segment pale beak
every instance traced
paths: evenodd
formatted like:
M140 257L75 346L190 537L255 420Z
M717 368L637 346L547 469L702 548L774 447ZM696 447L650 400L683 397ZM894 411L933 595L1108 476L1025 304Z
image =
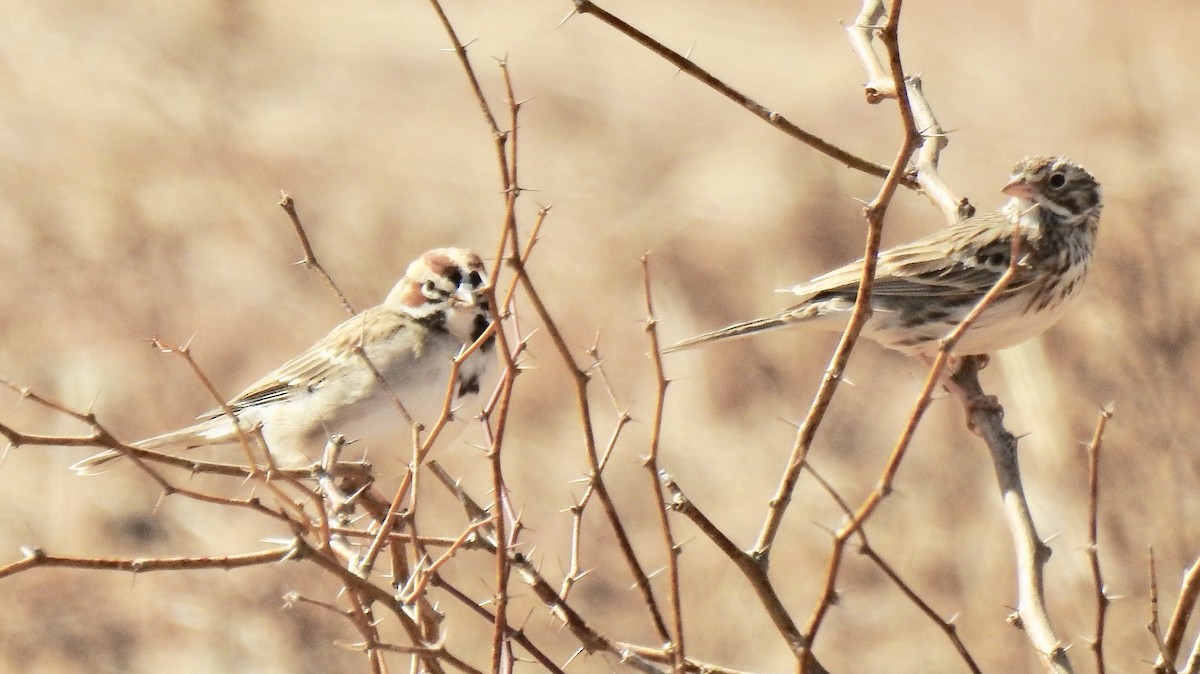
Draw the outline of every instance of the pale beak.
M1003 187L1002 192L1007 195L1018 198L1029 200L1033 200L1035 195L1035 191L1023 177L1016 177Z
M458 289L454 294L455 304L461 306L472 308L479 304L479 298L473 290Z

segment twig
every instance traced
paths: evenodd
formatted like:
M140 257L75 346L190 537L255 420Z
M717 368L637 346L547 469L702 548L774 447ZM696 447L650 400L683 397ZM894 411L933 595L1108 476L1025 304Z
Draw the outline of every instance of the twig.
M1147 628L1155 642L1160 656L1155 668L1156 674L1175 674L1174 655L1169 655L1160 631L1158 599L1158 592L1157 573L1153 546L1150 546L1148 555L1149 575L1149 591L1150 621Z
M554 661L532 642L524 632L510 628L508 637L520 645L548 672L552 674L566 674ZM474 613L490 623L495 624L494 615L478 603L439 576L432 579L435 586L447 592L452 597Z
M522 555L512 555L511 563L521 579L531 587L538 599L550 609L552 613L560 618L587 652L606 652L617 656L640 671L662 674L658 669L653 667L650 662L616 642L594 630L581 615L564 600L544 577L530 559ZM431 463L430 467L442 483L461 503L469 519L476 522L481 517L486 517L486 510L474 499L441 467ZM440 587L452 589L452 593L471 609L481 615L493 620L493 616L475 602L448 585L439 576L433 580ZM495 548L494 541L484 538L481 542L494 552ZM509 638L520 636L520 632L510 632Z
M661 471L660 480L671 495L670 509L687 517L743 574L754 590L769 617L789 648L805 665L799 670L805 674L819 674L826 671L811 653L805 658L810 642L799 630L770 581L765 568L749 553L744 552L717 527L686 495L681 488L669 474Z
M920 147L915 156L914 165L917 183L923 192L943 213L948 222L954 223L972 215L975 210L965 198L959 198L942 179L937 169L940 152L948 143L947 135L938 123L922 89L920 77L913 75L905 80L904 89L909 100L916 126L922 137ZM853 24L846 29L852 49L858 57L867 75L867 82L864 86L867 102L873 104L889 98L897 98L898 86L884 66L874 47L874 37L886 12L882 0L864 0L862 9Z
M49 554L38 548L25 549L25 559L0 567L0 579L35 568L61 567L83 569L123 571L138 573L157 571L212 569L232 569L273 563L297 558L299 550L292 545L272 550L236 555L166 558L111 558L73 557Z
M973 674L981 674L981 670L957 633L957 628L953 621L943 619L929 603L925 601L869 543L865 532L861 527L857 533L860 547L859 552L871 560L916 607L945 634ZM853 517L853 513L848 504L837 491L810 463L807 467L808 472L839 506L847 517Z
M1106 407L1101 409L1094 435L1088 447L1089 506L1088 507L1088 545L1087 552L1092 573L1097 607L1096 624L1094 636L1091 641L1091 646L1096 662L1097 674L1105 674L1106 670L1103 648L1103 642L1107 609L1111 601L1107 594L1100 568L1098 538L1099 478L1099 466L1100 450L1104 432L1108 421L1112 416L1112 408Z
M650 483L659 517L659 522L666 549L672 619L673 640L671 646L675 674L682 674L685 670L686 661L681 600L679 562L678 558L680 551L675 542L670 526L665 499L659 483L660 475L658 456L667 385L662 362L657 331L657 321L652 300L649 258L647 253L641 259L643 270L644 296L647 313L645 328L649 338L650 354L655 376L655 400L648 455L643 463L649 473Z
M298 262L316 273L333 292L348 314L355 315L355 310L323 267L318 261L297 212L294 201L291 195L283 192L279 203L280 207L288 214L301 245L304 257Z
M536 312L541 320L574 385L578 413L585 442L585 454L589 463L591 484L603 507L605 514L616 537L618 545L640 591L658 635L664 641L669 641L671 636L654 595L654 591L634 549L600 471L600 461L596 446L595 435L587 392L588 376L576 363L557 325L544 303L520 259L515 256L508 260Z
M907 165L919 138L903 84L904 76L899 50L898 28L901 0L894 0L887 21L880 33L880 39L887 48L892 76L899 92L899 109L904 128L904 136L887 177L876 196L864 209L868 230L863 259L863 273L855 303L846 328L822 380L808 413L799 428L788 463L778 488L770 503L767 516L754 549L754 554L764 565L768 564L770 550L791 500L794 489L818 428L831 402L857 339L871 314L870 300L882 234L883 221L890 202L901 182Z
M1174 667L1190 618L1200 594L1200 558L1198 558L1184 575L1179 597L1177 601L1165 635L1162 640L1159 660L1155 663L1155 671L1159 673L1172 671L1164 667ZM1157 635L1157 611L1155 611L1155 624L1152 629ZM1157 605L1157 591L1153 596L1155 608Z
M881 178L887 178L891 172L889 168L861 158L801 128L777 112L765 107L711 74L683 55L671 49L619 18L587 0L573 0L575 7L574 13L591 15L658 55L680 70L695 78L787 135L844 164L848 167ZM902 174L896 180L905 187L916 188L916 182Z
M1009 266L992 287L953 330L943 339L912 412L886 463L878 484L858 508L849 522L836 532L828 563L824 588L804 633L810 640L814 640L825 614L836 598L836 580L840 572L845 546L851 535L860 530L882 502L891 492L891 486L921 419L931 403L933 392L939 383L945 382L944 371L954 347L962 336L995 301L1016 275L1020 258L1018 254L1020 239L1014 232ZM961 387L950 386L960 396L968 410L974 410L985 397L982 390L968 392ZM965 361L975 362L971 357L963 358L965 368ZM1015 477L1019 485L1019 471ZM980 389L976 378L975 389ZM952 377L951 384L958 383Z

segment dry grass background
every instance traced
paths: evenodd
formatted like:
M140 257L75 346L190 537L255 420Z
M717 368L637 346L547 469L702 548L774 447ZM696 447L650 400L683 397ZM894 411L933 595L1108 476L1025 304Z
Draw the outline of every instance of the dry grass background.
M442 243L493 251L503 209L490 138L431 8L421 2L285 2L22 3L5 1L0 36L0 374L74 406L93 409L121 438L134 439L181 424L212 402L178 361L154 354L146 337L193 341L198 360L230 393L319 337L343 312L314 276L297 265L296 241L276 202L281 188L294 194L322 262L358 307L378 302L414 254ZM1155 546L1165 601L1173 601L1180 572L1200 553L1196 286L1200 127L1194 122L1195 3L1025 2L994 4L910 3L901 30L906 67L921 74L941 123L954 131L941 168L950 183L985 209L999 205L1005 171L1025 153L1068 153L1101 178L1107 202L1097 268L1084 303L1039 342L995 362L983 379L1007 406L1009 427L1018 433L1035 519L1055 550L1047 576L1052 616L1083 672L1094 607L1084 552L1086 440L1101 402L1117 403L1103 457L1101 559L1116 602L1110 614L1109 660L1115 671L1135 671L1155 653L1147 632L1147 546ZM526 219L539 202L554 206L530 269L579 354L598 337L618 397L643 421L653 403L637 257L650 250L662 332L668 340L780 307L771 291L858 255L864 228L855 199L872 196L878 184L800 146L587 16L556 27L569 2L449 2L447 6L494 102L502 102L493 56L507 56L519 95L534 98L523 111L521 168ZM285 590L321 595L329 589L290 565L241 571L141 575L43 570L7 579L0 594L0 670L14 672L362 672L363 660L329 643L352 638L344 625L310 609L279 610ZM1038 664L1021 634L1003 623L1014 600L1012 556L986 451L949 400L936 403L899 475L898 490L867 527L875 547L945 616L957 615L962 637L986 671L1034 671ZM740 545L751 545L793 438L835 339L789 331L672 358L662 463ZM885 164L899 141L895 106L862 103L861 74L837 22L857 13L852 2L615 2L608 8L675 48L813 132ZM65 470L80 450L20 448L0 465L0 563L17 559L20 544L63 553L134 556L219 554L252 550L277 532L186 501L166 500L132 470L83 480ZM565 378L548 344L535 337L506 451L509 480L549 578L565 565L570 506L586 468ZM851 559L816 653L832 671L963 671L949 644L865 560ZM853 502L870 489L918 390L922 368L866 343L858 349L811 458ZM785 672L793 662L738 574L680 518L689 654L739 669ZM807 477L785 523L771 572L797 617L809 612L839 513ZM600 518L588 520L585 561L595 569L574 596L598 627L617 638L647 642L652 632ZM637 425L620 445L609 476L649 568L662 563L641 457L647 425ZM940 216L919 195L901 194L889 216L884 243L903 241L941 226ZM488 470L467 433L438 455L483 496ZM564 661L574 646L518 586L512 616L545 633L549 651ZM4 404L3 421L39 433L75 430L35 406ZM449 604L451 644L471 655L474 621ZM460 584L486 594L489 561L454 566ZM603 672L620 665L594 657L571 668ZM371 439L376 459L399 439Z

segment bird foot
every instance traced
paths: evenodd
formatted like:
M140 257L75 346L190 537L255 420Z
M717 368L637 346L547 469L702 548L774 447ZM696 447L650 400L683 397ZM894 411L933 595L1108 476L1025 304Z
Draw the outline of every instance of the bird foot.
M968 430L976 435L981 435L974 421L976 413L988 413L1003 414L1003 408L997 396L989 394L972 396L966 403L966 421Z

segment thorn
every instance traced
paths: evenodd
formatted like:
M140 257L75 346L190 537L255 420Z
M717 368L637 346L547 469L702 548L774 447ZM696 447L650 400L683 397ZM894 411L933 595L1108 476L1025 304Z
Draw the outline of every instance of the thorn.
M682 55L685 60L691 61L691 56L696 46L696 42L694 41L687 51ZM673 77L677 76L683 72L683 68L678 68L673 75Z
M574 8L555 26L555 30L556 30L565 24L569 20L577 14L579 13L578 8Z

